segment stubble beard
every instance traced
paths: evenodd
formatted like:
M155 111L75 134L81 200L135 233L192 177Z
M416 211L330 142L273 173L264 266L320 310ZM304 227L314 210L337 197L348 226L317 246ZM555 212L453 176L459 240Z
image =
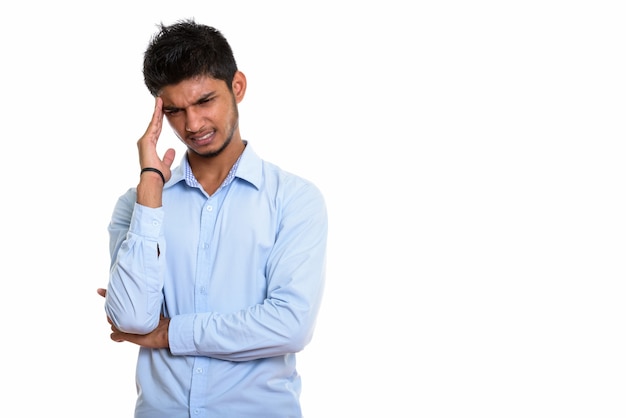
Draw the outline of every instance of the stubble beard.
M233 104L234 114L231 120L231 126L229 130L228 134L223 144L217 150L211 151L204 153L200 153L196 152L197 155L204 158L213 158L217 156L223 152L228 146L232 141L235 131L238 125L238 110L236 102L233 96Z
M234 133L234 129L232 129L230 133L224 142L221 147L216 150L207 152L205 153L199 153L195 152L201 157L206 158L213 158L217 156L223 152L228 146L232 141L232 140Z

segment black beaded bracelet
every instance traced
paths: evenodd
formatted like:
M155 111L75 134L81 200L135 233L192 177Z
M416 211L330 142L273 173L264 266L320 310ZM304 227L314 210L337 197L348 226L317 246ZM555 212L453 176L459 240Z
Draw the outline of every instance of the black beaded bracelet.
M151 167L146 167L142 169L141 170L140 174L144 174L143 173L148 171L157 173L158 174L159 174L162 179L164 184L166 183L165 178L162 172L159 170L155 168Z

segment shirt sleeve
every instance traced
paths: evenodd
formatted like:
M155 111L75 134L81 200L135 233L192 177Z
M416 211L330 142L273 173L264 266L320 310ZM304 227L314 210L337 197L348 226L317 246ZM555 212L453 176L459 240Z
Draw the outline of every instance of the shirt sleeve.
M172 318L169 327L169 337L170 351L175 355L200 355L233 361L246 361L298 352L311 340L324 289L328 222L326 206L322 195L314 185L306 183L286 198L281 209L281 216L274 246L266 267L268 287L267 298L261 303L237 312L226 314L212 312L177 315Z
M136 203L136 195L134 190L130 190L116 202L109 228L111 265L105 305L106 313L116 327L125 333L146 334L155 329L159 323L162 304L163 272L163 262L159 257L159 253L164 250L165 243L162 237L163 209L146 207Z

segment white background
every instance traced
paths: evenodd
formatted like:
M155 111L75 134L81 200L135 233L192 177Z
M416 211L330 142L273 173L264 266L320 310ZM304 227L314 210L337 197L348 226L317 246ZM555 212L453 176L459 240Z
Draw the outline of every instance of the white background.
M97 3L65 1L5 2L0 11L1 66L0 107L2 149L2 232L0 312L2 316L1 416L54 416L131 417L135 399L134 374L136 346L111 343L98 287L106 286L109 259L106 227L116 198L139 180L136 142L147 126L154 105L141 77L142 53L157 25L188 17L218 27L231 42L241 70L248 76L248 92L240 108L242 134L262 157L313 180L325 193L331 219L327 289L314 340L300 355L299 368L303 378L303 407L307 418L350 417L626 417L625 253L625 212L626 16L618 1L314 1L110 1ZM181 149L167 126L161 145Z

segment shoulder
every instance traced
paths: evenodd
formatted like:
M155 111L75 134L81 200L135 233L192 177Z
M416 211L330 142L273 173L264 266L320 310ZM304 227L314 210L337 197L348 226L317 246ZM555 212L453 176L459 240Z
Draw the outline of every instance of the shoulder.
M264 191L270 195L282 216L295 219L299 219L304 222L315 224L321 227L326 224L328 214L325 199L323 193L315 183L308 179L292 172L284 169L273 163L265 161L263 164L265 173L264 180Z
M309 193L318 195L322 198L322 192L316 184L310 180L296 173L286 170L275 164L270 162L265 162L266 172L270 175L267 177L272 177L277 184L289 191L296 193Z
M311 181L293 172L284 169L277 164L264 159L257 155L248 143L238 167L236 176L252 184L259 190L272 194L276 193L285 196L307 194L323 200L321 190Z

